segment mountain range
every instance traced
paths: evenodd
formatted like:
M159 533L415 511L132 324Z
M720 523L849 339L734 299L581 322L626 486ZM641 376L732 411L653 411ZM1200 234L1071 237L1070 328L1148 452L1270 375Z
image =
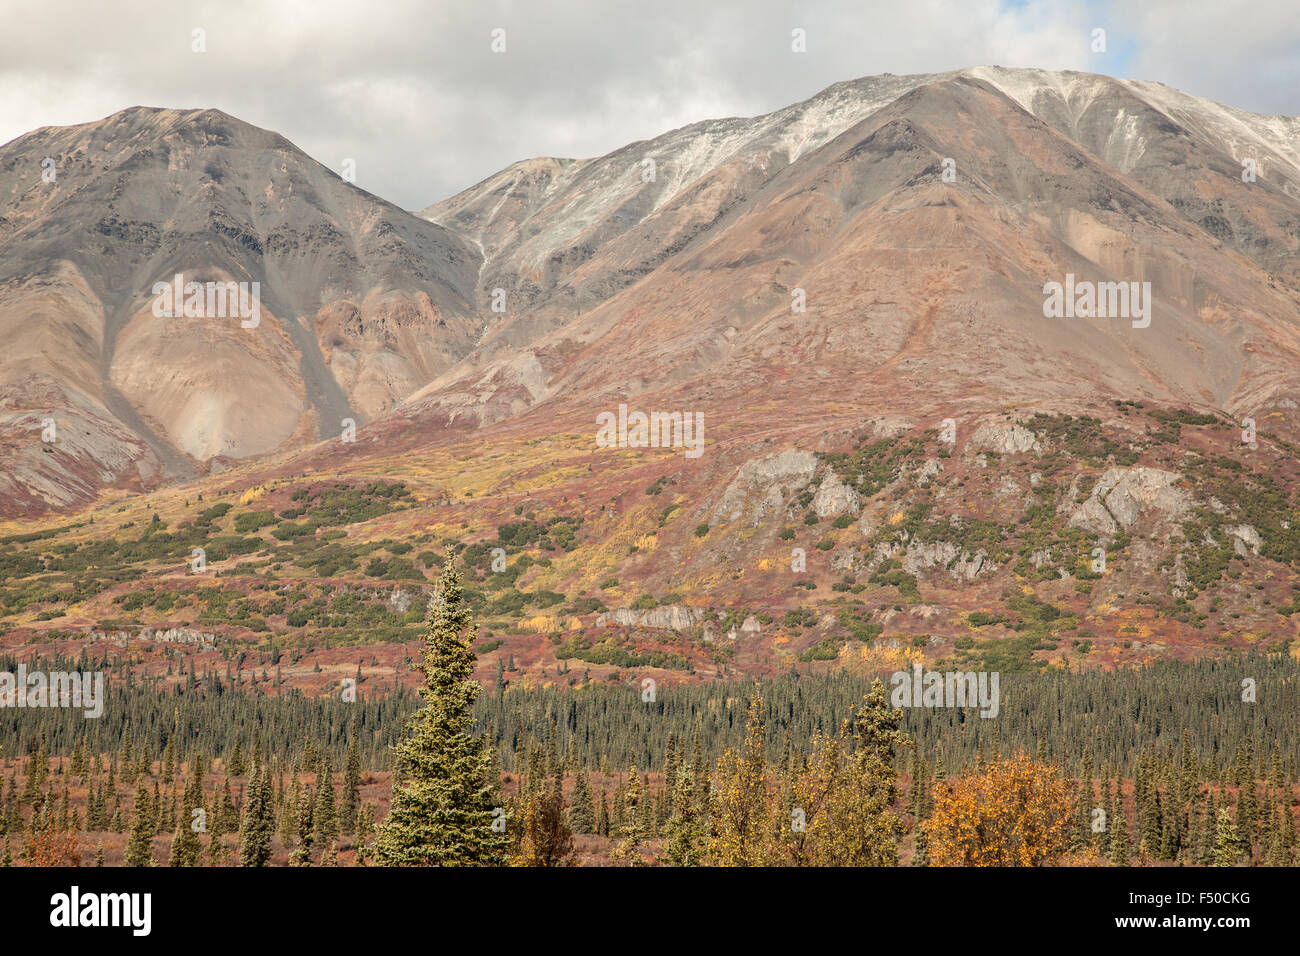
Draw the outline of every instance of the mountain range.
M215 110L130 108L93 124L36 130L0 148L0 511L17 533L77 518L76 548L96 514L183 524L197 500L268 504L297 522L326 482L403 482L412 507L384 510L347 531L346 546L369 542L383 581L402 554L382 542L467 543L534 555L509 583L568 603L532 602L536 633L589 632L574 656L598 663L601 629L648 633L675 662L703 667L719 642L739 641L727 660L743 669L834 658L845 635L955 654L975 630L1040 661L1063 649L1059 618L1118 661L1150 647L1190 654L1213 643L1206 622L1244 643L1288 638L1299 547L1291 537L1300 417L1300 118L1255 115L1155 84L1080 73L980 67L939 74L863 77L766 116L699 122L594 159L525 159L451 198L410 213L356 187L279 137ZM180 273L186 281L257 283L263 312L255 329L230 316L158 317L153 288ZM701 421L704 454L599 441L598 419L641 412ZM1050 283L1129 295L1121 315L1048 317ZM108 586L58 622L88 627L122 591ZM542 666L565 655L521 638L508 649ZM31 626L51 609L38 602L12 624ZM293 560L268 538L265 567Z

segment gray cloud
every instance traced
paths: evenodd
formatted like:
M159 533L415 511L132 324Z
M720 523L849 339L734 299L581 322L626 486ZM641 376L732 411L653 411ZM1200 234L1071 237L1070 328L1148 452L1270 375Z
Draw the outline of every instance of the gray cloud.
M0 0L6 31L0 38L0 142L42 125L91 121L128 106L215 107L283 134L320 161L338 170L346 157L356 160L358 185L411 209L449 196L519 159L540 155L591 157L698 119L765 112L808 97L833 82L869 74L942 71L980 64L1086 70L1157 80L1249 110L1300 114L1299 23L1280 2L1253 2L1240 17L1230 18L1219 4L1152 0L1149 4L978 0L958 2L700 2L683 0L525 3L506 0L258 2L209 3L77 0L52 5ZM1108 30L1108 54L1090 52L1090 31L1098 25ZM807 30L807 54L792 53L789 39L795 26ZM507 52L492 54L489 35L495 26L506 29ZM191 52L191 30L205 29L207 53Z

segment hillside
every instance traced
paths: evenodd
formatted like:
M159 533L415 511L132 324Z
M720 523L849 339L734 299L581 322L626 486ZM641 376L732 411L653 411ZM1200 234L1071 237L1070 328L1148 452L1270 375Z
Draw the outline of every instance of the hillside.
M562 683L846 669L864 674L919 658L1010 671L1115 665L1252 648L1293 652L1300 571L1297 453L1300 183L1295 118L1255 116L1152 84L1070 73L978 68L946 74L852 80L769 116L699 123L594 160L529 159L414 217L350 187L272 135L218 115L128 111L91 128L36 132L0 149L7 280L0 310L19 347L4 371L6 522L0 530L0 626L27 654L129 643L160 673L179 655L210 661L273 646L292 655L284 681L319 690L366 662L380 687L406 676L430 584L450 546L471 571L482 680ZM222 273L266 282L262 330L164 325L142 295L196 248ZM1084 282L1150 283L1145 316L1046 318L1046 284ZM702 423L699 448L602 447L598 423L624 406ZM74 171L78 147L106 156L125 137L121 163L57 203L13 178L54 147ZM83 232L107 210L133 226L91 242ZM36 441L49 407L60 421L58 442ZM362 424L353 442L328 423L350 414ZM284 181L264 164L294 158ZM164 182L172 205L148 209Z

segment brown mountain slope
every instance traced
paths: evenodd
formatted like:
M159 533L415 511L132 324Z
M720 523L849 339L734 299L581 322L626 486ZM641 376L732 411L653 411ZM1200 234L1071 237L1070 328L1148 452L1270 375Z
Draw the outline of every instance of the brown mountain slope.
M570 271L567 284L602 286L677 233L674 224L710 222L643 278L522 349L504 350L487 362L480 351L412 399L410 413L495 421L541 399L598 411L619 395L651 391L666 382L695 390L682 400L704 409L718 395L752 389L770 398L788 378L803 402L814 401L828 379L837 402L856 391L864 403L906 390L905 402L969 399L974 388L1020 402L1118 396L1202 403L1247 415L1295 389L1297 293L1287 273L1269 273L1280 243L1260 243L1249 259L1146 186L1043 123L985 80L963 75L915 88L789 166L761 175L746 156L721 165ZM1082 280L1151 283L1152 324L1138 329L1124 319L1045 319L1043 283L1064 282L1067 272ZM1212 145L1177 137L1187 167L1205 171L1216 159ZM1295 213L1300 205L1275 188L1268 201ZM791 311L793 289L804 290L807 312ZM954 162L955 183L941 178L945 158ZM507 315L507 327L516 330L532 317Z
M152 484L160 474L187 476L221 462L340 432L343 418L366 420L391 406L468 351L478 333L469 302L478 254L461 240L347 184L276 135L214 111L133 109L84 126L40 129L0 148L0 327L7 343L0 369L0 440L6 512L89 499L100 484ZM153 312L154 285L179 273L187 280L259 283L262 321L256 328L242 328L243 315L159 319ZM39 448L42 419L56 421L56 440Z

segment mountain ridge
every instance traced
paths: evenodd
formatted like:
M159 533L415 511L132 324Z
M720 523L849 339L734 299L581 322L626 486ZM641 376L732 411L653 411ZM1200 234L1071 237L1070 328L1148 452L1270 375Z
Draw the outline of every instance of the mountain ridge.
M40 474L8 488L10 500L39 510L58 481L92 490L97 483L150 487L165 474L188 477L331 436L349 419L409 426L500 422L540 403L587 402L587 391L610 393L615 367L646 370L630 393L651 388L657 377L687 388L691 380L796 331L780 304L799 282L827 277L816 293L821 315L847 316L861 281L842 271L851 262L895 270L924 239L901 225L952 230L968 273L993 283L980 294L987 303L1002 301L1032 324L996 332L1053 349L1086 350L1096 340L1097 362L1138 349L1132 372L1114 384L1151 395L1236 411L1295 387L1287 363L1252 371L1252 396L1234 399L1227 380L1265 363L1252 336L1289 354L1296 345L1286 326L1257 323L1296 302L1300 119L1250 114L1154 84L1081 73L983 67L838 82L804 101L752 118L706 120L586 160L523 159L457 195L411 215L341 179L279 136L214 110L135 107L80 127L43 127L0 147L0 316L30 327L32 315L48 315L55 288L60 310L85 299L92 313L64 331L92 347L83 350L101 385L87 394L84 365L53 372L70 409L87 405L95 454L85 453L55 478L32 441L39 409L15 408L11 385L7 441L11 475L32 467ZM170 276L166 262L197 248L229 279L261 277L276 337L267 336L251 352L222 342L214 354L262 395L259 406L290 409L269 430L250 409L211 429L201 422L237 400L221 393L210 374L183 373L167 398L148 398L172 348L219 346L212 329L175 346L135 319L152 275ZM1039 244L1097 278L1137 270L1164 276L1162 306L1187 313L1163 360L1132 335L1109 346L1103 328L1063 337L1031 318L1039 293L1029 274L1059 278L1057 265L1030 258L1006 229L1042 232ZM949 329L944 309L989 308L951 285L871 282L883 347L902 350L873 364L888 375L933 364L934 335L969 334L969 319ZM131 183L159 183L155 152L199 144L188 240L159 200ZM926 167L911 168L899 192L922 207L862 207L870 216L843 220L823 237L818 216L845 217L894 150L926 149ZM1125 198L1126 209L1089 206L1094 198L1001 149L1018 110L1041 125L1025 127L1021 149L1061 154L1052 161L1087 170L1101 191ZM51 215L50 202L104 204L90 232L98 254L58 248L59 236L86 230L87 215L62 223ZM35 153L58 145L61 177L82 177L70 196L31 180ZM855 128L865 166L828 166L827 148ZM1208 391L1181 380L1176 369L1205 363L1190 356L1219 353ZM1248 258L1267 275L1223 268L1199 235ZM802 320L822 342L815 351L851 333L843 318ZM1244 143L1256 151L1256 183L1233 182L1233 155ZM986 113L984 156L955 147L975 133L969 110ZM49 363L40 345L4 377L19 375L35 391L30 370ZM303 190L302 224L265 214ZM814 202L805 205L772 191L795 177ZM962 160L953 188L934 190L953 152ZM266 169L261 200L238 164ZM117 337L129 326L139 347L123 362ZM85 151L96 143L111 162L87 169ZM29 281L43 263L70 262L36 285ZM664 352L654 341L690 342L688 356ZM275 155L285 154L295 170L277 180ZM993 240L1004 263L972 253ZM761 388L768 360L746 360ZM136 475L120 468L144 444ZM897 124L886 132L872 125L888 112ZM966 206L983 187L992 205ZM1042 182L1060 181L1054 197L1042 196ZM1212 346L1206 315L1223 333ZM1227 310L1247 318L1234 333Z

